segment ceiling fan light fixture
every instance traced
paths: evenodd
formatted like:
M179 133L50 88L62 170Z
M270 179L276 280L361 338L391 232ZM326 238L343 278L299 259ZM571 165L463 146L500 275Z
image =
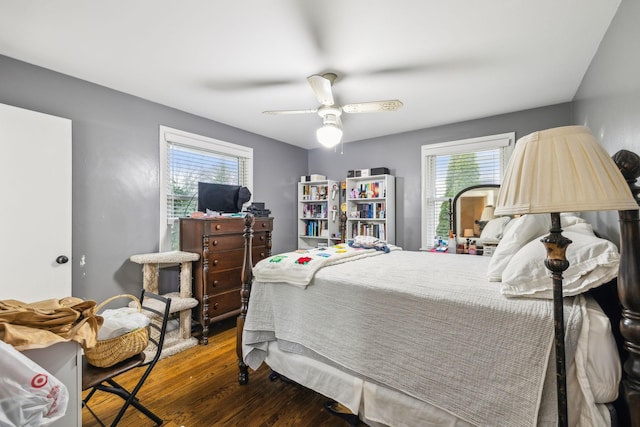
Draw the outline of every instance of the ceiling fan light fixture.
M337 126L333 124L328 123L317 129L316 134L318 142L327 148L331 148L339 144L341 140L343 135L343 131Z

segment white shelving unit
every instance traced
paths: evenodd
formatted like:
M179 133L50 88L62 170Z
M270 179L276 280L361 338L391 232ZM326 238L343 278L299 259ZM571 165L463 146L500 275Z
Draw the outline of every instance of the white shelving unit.
M331 246L341 241L339 212L340 206L340 183L333 180L298 182L298 248L303 249L315 248L323 245Z
M365 177L354 177L346 179L346 190L347 216L346 237L347 241L352 240L355 235L370 235L391 244L395 244L395 177L391 175L377 175Z

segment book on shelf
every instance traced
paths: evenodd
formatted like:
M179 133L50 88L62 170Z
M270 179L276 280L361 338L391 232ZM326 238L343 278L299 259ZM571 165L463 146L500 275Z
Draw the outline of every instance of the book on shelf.
M302 217L306 219L307 218L316 218L327 219L327 208L326 204L302 204Z
M352 230L352 238L358 235L366 236L370 236L386 241L386 224L382 223L371 223L361 222L359 220Z
M352 189L350 195L352 199L364 199L381 198L386 197L386 192L384 184L384 181L373 181L371 182L365 182L361 183L356 187Z
M318 220L309 220L306 225L305 236L312 237L318 237L326 235L328 236L328 231L326 227L326 221Z
M312 201L319 200L327 200L327 184L306 184L302 186L302 200Z
M366 219L385 219L385 204L386 203L382 202L370 203L359 203L356 205L354 213L351 217Z

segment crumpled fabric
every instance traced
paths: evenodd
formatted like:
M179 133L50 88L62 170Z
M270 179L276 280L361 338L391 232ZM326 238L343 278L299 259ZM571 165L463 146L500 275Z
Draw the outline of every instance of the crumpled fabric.
M85 349L95 347L97 340L98 330L103 322L103 318L94 313L95 301L91 300L85 300L75 297L66 297L61 299L51 299L30 303L26 303L16 300L0 300L0 340L12 345L19 351L42 348L61 342L75 341Z

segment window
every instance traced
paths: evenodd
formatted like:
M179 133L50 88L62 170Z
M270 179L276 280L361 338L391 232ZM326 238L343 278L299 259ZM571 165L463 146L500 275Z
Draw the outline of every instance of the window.
M422 168L422 234L421 249L425 250L431 248L436 237L441 236L446 240L449 232L449 199L454 197L463 188L478 184L500 184L503 173L514 145L515 132L503 134L434 144L422 146L421 152Z
M198 181L245 186L252 192L253 149L238 145L161 126L160 133L160 251L179 250L179 218L188 216L197 209Z

